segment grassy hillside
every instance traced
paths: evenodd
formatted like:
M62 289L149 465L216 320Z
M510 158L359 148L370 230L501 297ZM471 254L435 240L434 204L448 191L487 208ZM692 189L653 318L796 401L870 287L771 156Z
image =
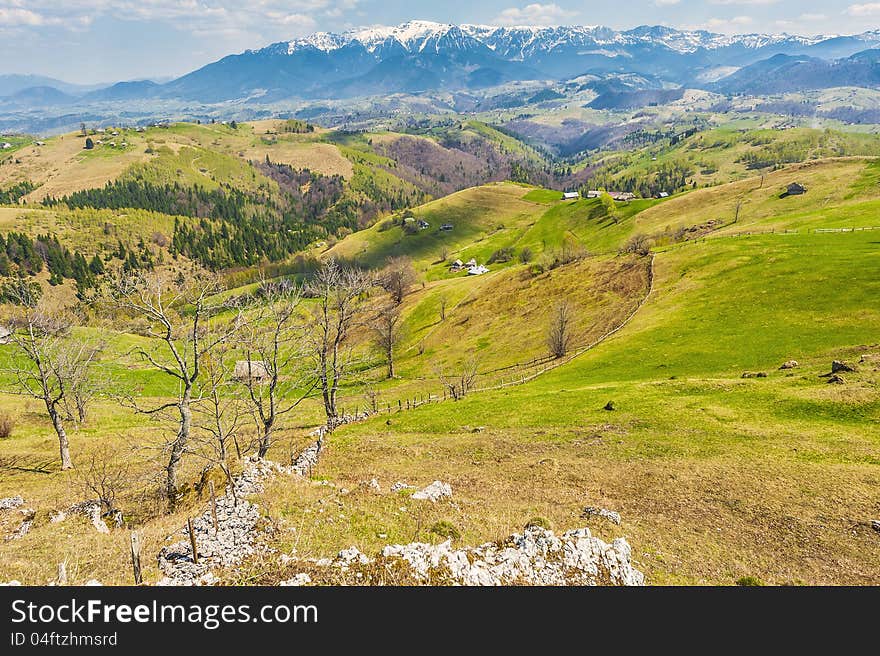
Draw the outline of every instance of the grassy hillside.
M379 417L335 431L311 480L278 480L259 499L268 517L297 530L276 532L271 544L306 557L325 558L353 544L367 553L391 542L442 541L436 522L450 522L468 545L510 534L537 516L561 531L586 524L603 540L625 535L650 583L732 584L745 576L776 584L880 584L880 545L868 522L877 515L880 330L880 230L821 232L829 229L880 226L880 165L863 157L821 159L762 173L734 160L771 144L733 132L727 146L702 143L691 150L718 153L718 186L608 206L600 199L562 201L557 191L508 182L481 185L411 207L401 205L367 229L345 235L320 253L378 269L398 254L411 258L419 276L401 306L402 337L397 349L397 379L387 380L368 325L352 329L361 377L342 385L342 406L363 408L372 390L386 403L439 393L439 372L476 360L478 389L506 380L496 370L547 355L546 333L556 303L567 299L573 312L572 350L592 344L618 326L621 330L527 382ZM178 125L135 134L131 153L73 153L46 174L45 185L62 187L101 160L119 177L219 189L224 184L277 199L285 177L246 161L311 161L346 178L341 203L385 195L425 194L417 176L405 175L401 136L286 132L279 121L244 125ZM99 535L80 518L50 525L47 513L87 497L80 474L58 471L57 443L38 402L0 392L0 414L15 418L10 438L0 438L0 497L21 493L39 511L33 531L20 540L0 541L0 578L45 583L64 559L72 581L128 582L127 532ZM146 342L136 325L83 313L75 332L102 344L100 366L107 383L84 425L70 430L77 465L107 446L132 467L124 508L143 536L149 581L158 577L153 554L201 506L194 488L205 463L192 457L185 466L186 496L177 512L165 516L155 478L157 448L170 426L122 407L119 396L130 392L146 405L174 397L177 382L154 372L132 353ZM163 254L176 217L139 210L41 208L0 207L0 232L52 233L87 255L141 239ZM323 420L319 401L312 397L289 416L268 456L281 463L313 440L307 433ZM419 504L388 490L396 480L422 486L438 478L453 485L454 503ZM486 261L503 248L511 252L481 277L449 272L453 259ZM785 131L778 143L809 146L808 157L825 155L837 141L812 142L812 132ZM465 123L460 128L528 159L530 154L484 125ZM274 576L257 561L223 579L237 583ZM620 527L581 513L586 505L617 510L623 517ZM825 376L834 358L856 366L836 385ZM639 175L639 163L661 161L664 153L637 152L626 175ZM426 140L449 153L448 133L406 137ZM653 254L626 245L637 235L647 235ZM805 195L780 197L790 181L808 187ZM363 299L374 309L388 298L375 288ZM424 231L404 226L408 215L431 224ZM247 282L257 266L224 273ZM12 515L1 515L0 534L15 530ZM44 146L64 151L70 134ZM847 152L872 145L858 140L844 144ZM162 263L181 272L187 257ZM378 494L361 484L374 478L382 485ZM793 358L801 366L784 372L778 366ZM227 291L229 296L255 290L253 285ZM248 422L242 441L255 436ZM577 255L562 263L563 249Z
M712 186L771 172L791 164L843 156L875 156L880 146L880 136L875 135L802 128L783 130L719 128L697 132L691 136L644 133L645 140L657 139L655 144L619 153L599 153L586 161L596 169L587 186L636 192L647 183L658 191L674 192L687 188Z
M525 386L476 395L461 402L441 404L339 430L319 473L347 487L376 476L385 486L399 479L420 485L436 478L452 483L457 506L430 509L416 517L404 511L404 499L361 494L344 502L350 530L306 518L296 541L300 552L326 553L351 542L368 551L380 542L379 533L397 541L411 529L444 519L456 524L468 544L516 529L537 514L563 529L580 524L583 505L620 510L624 519L620 529L598 520L587 520L604 536L626 535L636 545L637 561L654 583L730 584L747 575L772 583L877 583L880 548L866 520L875 512L871 496L876 477L880 398L875 387L877 364L865 365L843 385L830 385L818 375L829 371L832 357L855 360L863 353L878 353L877 260L871 232L840 235L767 236L708 243L658 256L655 294L629 326L595 350ZM266 496L283 516L296 516L333 495L327 490L300 488L271 490ZM790 357L803 365L790 373L775 370ZM768 379L741 379L746 369L769 372ZM615 411L602 409L611 400Z
M450 261L457 259L468 260L473 257L484 263L497 248L513 244L547 207L522 198L530 191L522 186L509 183L500 183L462 191L415 208L413 214L416 219L427 221L430 227L408 235L402 226L387 220L379 223L368 230L357 233L333 247L326 255L354 261L365 266L381 266L391 256L406 255L412 258L420 269L428 272L428 278L435 278L445 275ZM441 225L451 223L454 229L448 231L441 230ZM445 251L447 258L441 257Z

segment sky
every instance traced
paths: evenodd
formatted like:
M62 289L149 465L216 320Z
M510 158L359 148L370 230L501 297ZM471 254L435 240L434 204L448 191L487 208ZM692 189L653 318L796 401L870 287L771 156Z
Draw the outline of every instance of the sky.
M391 25L415 19L443 22L506 25L603 25L621 30L645 24L728 33L852 34L880 28L880 0L555 0L547 2L503 0L232 0L0 0L0 72L48 75L70 82L92 84L134 79L176 77L225 56L321 31L342 31L354 27L380 24Z

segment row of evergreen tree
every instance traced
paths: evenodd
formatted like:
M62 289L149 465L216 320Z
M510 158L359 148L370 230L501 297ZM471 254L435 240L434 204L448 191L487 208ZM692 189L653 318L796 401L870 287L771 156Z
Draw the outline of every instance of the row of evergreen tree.
M66 279L76 280L78 290L82 291L95 285L97 277L104 272L104 263L97 254L89 261L78 251L72 252L61 244L56 235L38 235L35 240L22 233L11 232L5 236L0 233L0 276L9 276L16 272L34 276L47 268L50 275L50 284L61 284Z
M329 235L357 230L365 208L359 206L370 201L357 202L345 195L345 179L338 175L327 176L267 160L252 165L278 184L280 194L261 190L243 190L224 185L211 190L196 186L184 186L177 183L161 185L134 179L112 181L101 188L79 191L60 198L47 197L43 202L48 206L65 205L70 208L121 209L142 209L196 220L176 219L170 249L172 255L182 254L214 270L251 265L266 261L278 262L301 250L314 240ZM120 258L126 267L134 267L137 263L127 255ZM395 198L383 199L395 206Z
M12 186L4 190L0 188L0 205L4 205L17 204L21 198L25 196L37 188L38 186L29 181L23 181Z

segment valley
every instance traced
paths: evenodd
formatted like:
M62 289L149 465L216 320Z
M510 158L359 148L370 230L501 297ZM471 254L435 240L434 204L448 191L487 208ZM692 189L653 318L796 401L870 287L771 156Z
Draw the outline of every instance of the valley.
M70 582L130 583L129 529L141 535L145 582L163 579L157 555L208 502L259 453L287 467L315 441L314 429L357 414L324 436L319 460L302 475L277 474L250 497L258 506L263 550L213 573L222 583L273 584L307 573L315 583L356 583L355 572L384 581L375 570L332 571L316 563L351 547L372 555L387 545L417 542L476 545L520 531L529 523L562 532L585 526L607 542L623 536L632 547L632 565L654 585L876 585L880 568L877 489L880 258L880 137L868 131L703 123L643 133L626 148L598 148L567 159L497 123L435 117L405 129L343 130L300 120L170 122L144 127L110 126L18 141L0 160L3 320L19 337L0 346L0 498L20 496L33 514L22 536L20 510L0 510L0 579L42 586L64 561ZM59 326L41 347L81 397L61 403L74 468L61 469L58 439L38 385L20 381L35 369L21 345L30 309ZM169 497L165 469L178 432L184 382L198 364L189 398L194 421ZM271 367L251 386L246 364L279 362L276 403L286 410L267 431L255 399L268 400ZM124 526L102 532L67 508L96 497L103 512L121 512ZM452 500L415 501L405 484L421 489L436 480L450 484ZM331 415L321 358L341 357ZM321 336L339 338L337 351L321 350ZM619 525L586 509L617 511ZM633 194L629 200L614 201L608 192Z

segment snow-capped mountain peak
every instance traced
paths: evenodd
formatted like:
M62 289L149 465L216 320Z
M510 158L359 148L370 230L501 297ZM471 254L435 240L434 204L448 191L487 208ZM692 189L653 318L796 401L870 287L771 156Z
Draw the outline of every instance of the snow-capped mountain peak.
M651 45L686 54L702 50L715 50L736 46L748 49L760 49L786 43L809 46L834 37L824 36L805 37L786 34L758 34L726 35L700 30L680 30L664 26L642 26L624 31L616 31L602 26L560 26L556 27L534 26L501 27L486 25L457 25L421 20L412 20L395 26L377 25L353 29L341 34L322 32L288 42L285 46L289 55L304 49L315 49L325 52L331 52L347 46L358 45L373 53L390 44L396 44L408 53L418 53L437 48L439 43L461 47L471 40L510 59L522 59L536 52L548 52L563 46L588 47ZM877 34L865 33L864 38L876 38Z

